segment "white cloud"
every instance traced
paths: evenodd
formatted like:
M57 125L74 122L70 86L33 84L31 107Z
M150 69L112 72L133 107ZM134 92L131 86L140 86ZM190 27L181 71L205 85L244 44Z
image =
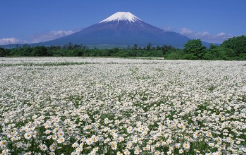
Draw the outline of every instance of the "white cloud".
M170 27L166 27L165 26L164 31L169 31L167 32L172 31L174 30Z
M79 31L80 30L70 30L66 31L60 30L56 30L58 31L52 31L40 34L33 36L33 37L31 42L34 43L42 42L51 40L62 37L66 36Z
M27 43L27 41L14 38L1 38L0 41L0 45L16 44L22 44Z
M30 39L28 41L26 40L22 40L15 38L0 38L0 45L17 44L34 43L42 42L51 40L62 37L69 35L76 32L81 31L79 30L69 30L67 31L59 30L57 31L53 31L47 32L40 34L35 35Z
M184 28L182 28L180 32L182 35L189 35L193 33L191 30Z
M190 30L186 28L182 28L179 32L179 33L188 37L192 39L202 39L200 40L205 41L211 43L221 43L226 40L232 37L233 37L233 35L224 33L225 32L221 32L217 34L212 34L208 32L204 31L205 32L197 32Z

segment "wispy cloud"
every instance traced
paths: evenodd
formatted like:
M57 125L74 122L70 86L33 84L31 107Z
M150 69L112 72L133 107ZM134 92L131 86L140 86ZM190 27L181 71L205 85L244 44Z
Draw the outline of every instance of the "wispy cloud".
M80 31L80 29L76 29L78 30L66 30L68 31L60 30L47 32L38 34L31 37L31 39L25 40L23 40L15 38L0 38L0 45L16 44L35 43L47 41L62 37L69 35L76 32Z
M164 31L175 31L170 27L166 27L165 26Z
M182 28L179 32L179 33L188 37L192 39L202 39L200 40L212 43L221 43L226 40L232 37L233 37L233 35L224 33L225 32L221 32L216 34L212 34L206 31L202 32L197 32L190 30L186 28Z
M18 39L16 38L1 38L0 41L0 45L15 44L22 44L27 43L27 41Z
M56 30L58 31L53 31L47 32L40 34L35 35L32 37L32 41L30 42L35 43L42 42L51 40L66 36L79 31L81 30L70 30L66 31L62 30Z
M203 41L205 41L211 43L221 43L226 40L232 37L234 37L234 35L223 33L225 32L221 32L216 34L212 34L206 31L200 32L196 32L186 28L178 29L179 30L175 29L174 29L170 27L165 27L164 30L167 31L173 31L181 34L188 37L188 38L193 39L199 39Z

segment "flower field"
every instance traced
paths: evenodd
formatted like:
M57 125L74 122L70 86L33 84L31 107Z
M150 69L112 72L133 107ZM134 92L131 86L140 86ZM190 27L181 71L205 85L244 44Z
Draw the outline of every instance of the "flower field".
M0 154L65 154L97 154L120 155L139 154L143 155L174 154L195 155L216 154L246 154L246 62L240 61L184 61L102 58L0 58Z

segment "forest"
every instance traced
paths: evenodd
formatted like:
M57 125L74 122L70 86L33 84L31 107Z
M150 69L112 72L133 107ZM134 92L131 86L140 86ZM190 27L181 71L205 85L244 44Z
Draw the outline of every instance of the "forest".
M207 48L203 46L201 40L197 39L190 40L185 44L183 49L179 49L168 45L159 46L155 46L150 43L143 47L136 44L132 46L128 46L127 48L113 48L109 49L89 48L84 45L77 45L70 43L66 45L62 46L32 46L27 44L13 48L0 48L0 57L37 57L42 56L61 57L66 56L97 57L164 57L165 59L178 60L233 60L246 60L246 36L242 35L237 37L230 38L219 45L212 44Z

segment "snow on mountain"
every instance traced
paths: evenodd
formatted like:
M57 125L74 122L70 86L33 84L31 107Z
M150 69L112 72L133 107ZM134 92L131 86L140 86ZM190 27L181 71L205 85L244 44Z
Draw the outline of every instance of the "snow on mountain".
M118 12L101 21L100 23L115 21L125 21L134 22L140 20L140 21L142 20L131 13L129 12Z
M80 45L82 44L88 46L96 46L105 45L127 47L128 45L132 45L136 44L143 47L150 43L155 46L156 45L170 45L179 48L183 48L184 44L190 39L185 36L181 35L175 32L168 32L147 23L143 21L139 18L129 12L118 12L105 19L100 22L90 26L80 31L67 36L62 37L57 39L37 44L40 45L65 45L71 43Z

